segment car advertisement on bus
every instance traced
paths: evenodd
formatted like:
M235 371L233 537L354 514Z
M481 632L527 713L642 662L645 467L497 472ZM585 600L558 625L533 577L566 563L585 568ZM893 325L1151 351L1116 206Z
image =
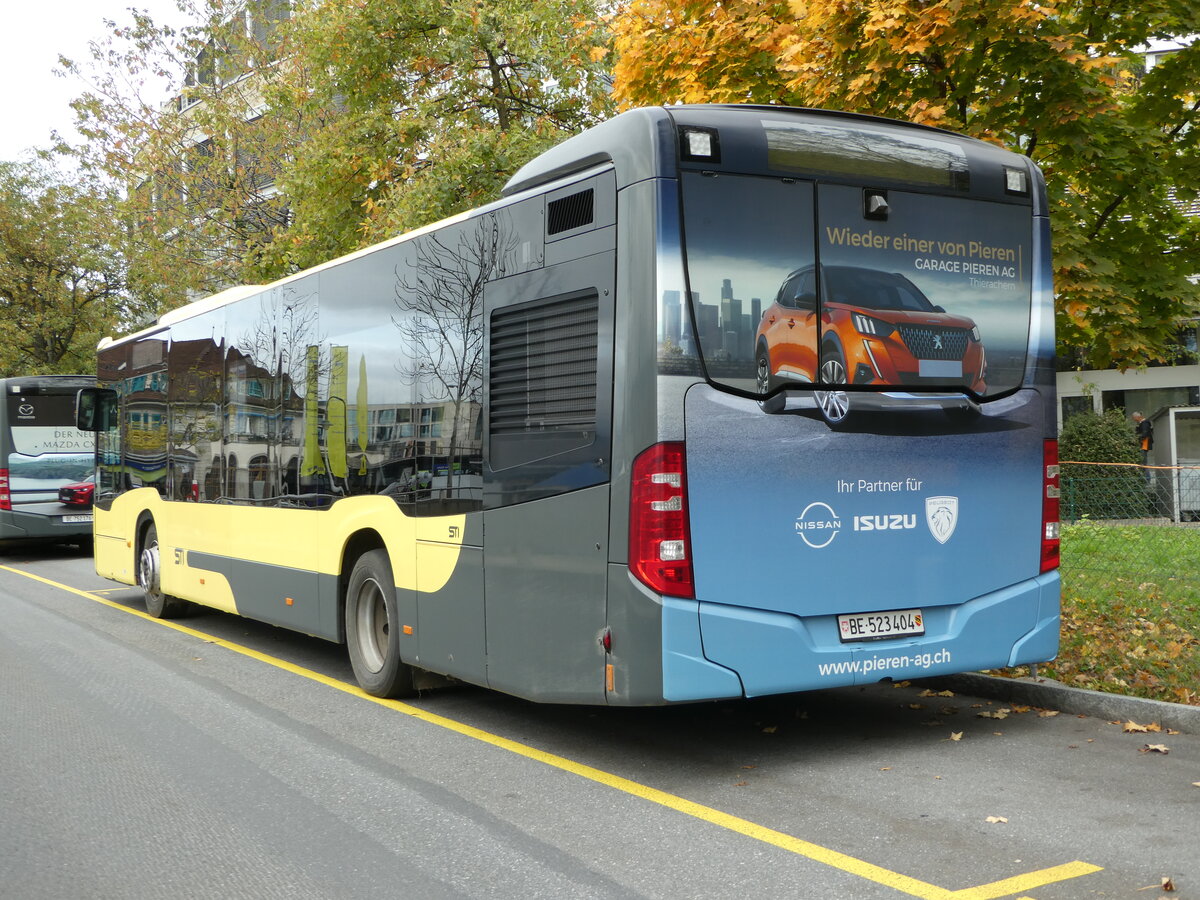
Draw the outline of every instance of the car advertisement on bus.
M693 382L684 395L690 524L701 635L706 659L737 671L749 694L788 689L799 649L814 661L804 686L946 672L1052 656L1057 642L1057 577L1039 574L1045 420L1043 398L1022 386L1029 347L1034 277L1030 208L1024 205L847 185L785 184L735 176L699 179L684 185L687 282L696 337L682 337L681 354L694 349L703 359L709 384ZM998 643L1012 647L1011 658L996 660Z

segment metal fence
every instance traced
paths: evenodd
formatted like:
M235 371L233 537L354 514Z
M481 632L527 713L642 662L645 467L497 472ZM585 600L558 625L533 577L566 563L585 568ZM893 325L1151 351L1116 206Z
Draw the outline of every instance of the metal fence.
M1061 480L1062 559L1061 566L1064 593L1102 593L1131 602L1200 602L1200 467L1103 466L1074 463L1064 464Z

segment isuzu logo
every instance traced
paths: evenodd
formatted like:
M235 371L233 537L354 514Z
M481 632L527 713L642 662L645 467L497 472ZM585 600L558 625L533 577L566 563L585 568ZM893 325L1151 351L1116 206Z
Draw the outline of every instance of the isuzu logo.
M840 531L842 524L841 520L830 506L823 502L813 502L808 505L796 520L795 531L810 548L819 549L829 545Z
M958 516L958 498L951 496L939 496L925 498L926 522L932 535L939 543L944 544L949 540L955 530Z
M854 515L853 526L855 531L878 531L915 529L917 525L917 516L906 514L892 514L888 515Z

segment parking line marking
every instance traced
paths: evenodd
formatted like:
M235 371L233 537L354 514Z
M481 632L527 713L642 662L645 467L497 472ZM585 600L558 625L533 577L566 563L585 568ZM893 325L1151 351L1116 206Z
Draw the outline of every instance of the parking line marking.
M1102 870L1102 867L1079 861L1069 863L1021 875L984 885L955 892L951 895L958 900L992 900L1035 889L1042 886L1079 877Z
M169 620L159 619L106 598L25 571L1 565L0 570L10 572L174 630L197 639L404 714L408 716L575 775L851 874L925 900L993 900L1100 871L1102 867L1077 861L966 889L951 891L672 794L521 743L427 711L401 701L373 697L354 685Z

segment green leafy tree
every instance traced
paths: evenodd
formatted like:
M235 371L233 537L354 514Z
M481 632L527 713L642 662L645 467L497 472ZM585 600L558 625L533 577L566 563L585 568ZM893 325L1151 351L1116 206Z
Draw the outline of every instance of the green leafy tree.
M124 261L111 226L115 197L90 180L74 176L68 180L40 163L0 163L0 371L4 376L34 374L65 374L95 371L94 349L99 338L111 329L124 286Z
M73 102L82 143L58 149L74 156L80 165L127 189L119 213L128 225L129 285L143 315L151 316L193 297L242 281L247 268L287 223L286 201L271 186L300 143L306 126L288 109L265 109L263 86L275 76L287 6L286 0L179 0L180 11L194 24L177 32L134 10L127 26L108 21L108 34L92 44L87 59L60 61L64 72L82 79L88 88Z
M1045 171L1052 205L1059 348L1081 365L1129 367L1169 357L1179 324L1200 312L1200 289L1187 278L1197 272L1200 222L1181 213L1181 204L1200 193L1197 116L1200 112L1200 42L1171 55L1147 72L1139 49L1152 39L1200 33L1200 6L1165 0L1141 4L1037 3L1022 0L894 0L868 4L826 0L760 3L740 0L715 5L683 0L630 0L612 19L615 97L624 106L666 102L747 101L846 109L941 126L1028 153Z
M264 251L264 267L307 266L397 232L428 223L497 197L501 186L521 164L570 133L595 123L610 111L601 32L596 24L595 3L560 0L410 0L346 0L303 4L294 17L280 74L266 94L270 108L291 109L312 126L302 150L282 174L278 184L289 200L292 218L287 242L278 242Z
M85 61L62 60L66 72L85 78L89 86L75 104L83 145L70 149L86 166L130 188L122 213L130 224L130 291L151 314L233 283L270 280L494 198L516 168L566 134L591 124L610 111L600 29L593 4L550 0L475 2L471 0L342 0L338 2L263 0L178 0L195 25L176 32L137 12L127 27L114 24Z

